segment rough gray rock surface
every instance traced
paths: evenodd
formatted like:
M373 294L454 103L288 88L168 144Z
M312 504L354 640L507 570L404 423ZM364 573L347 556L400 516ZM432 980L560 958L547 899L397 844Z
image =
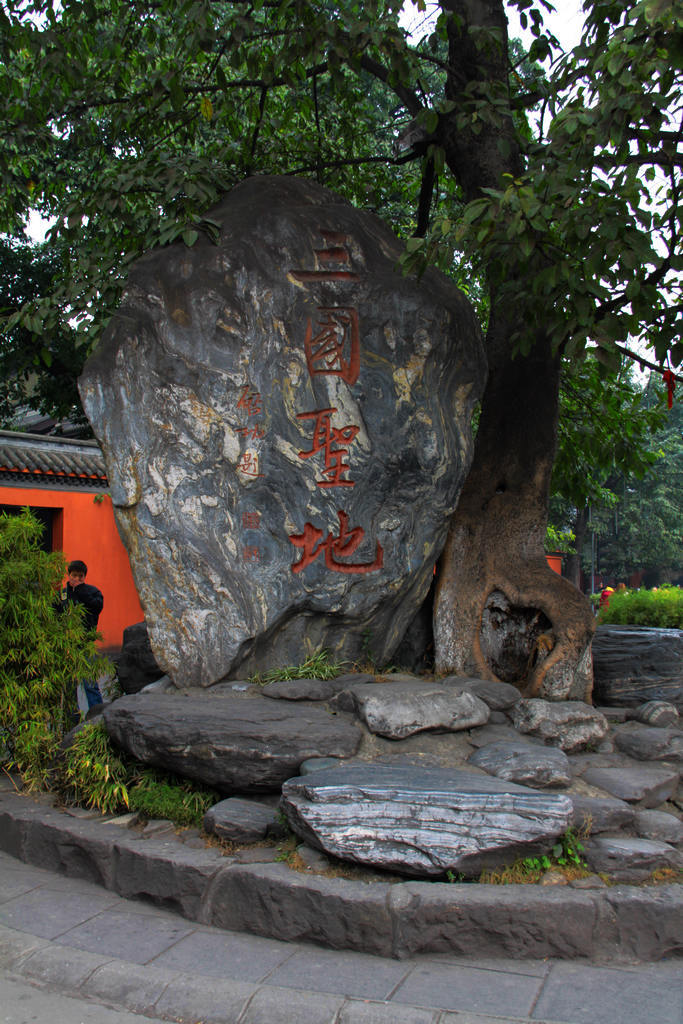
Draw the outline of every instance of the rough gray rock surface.
M357 764L319 772L284 784L281 805L292 829L309 844L346 860L413 875L438 875L450 870L472 874L526 850L548 849L569 823L572 807L568 796L544 793L464 770L444 772L414 767L393 767Z
M636 833L640 837L667 843L673 846L680 846L683 842L683 824L674 814L655 810L638 810L634 816L634 829Z
M679 713L675 705L665 701L649 701L644 704L636 708L630 715L632 719L651 726L661 727L665 727L679 724L680 719Z
M616 831L622 828L628 828L634 823L635 811L627 802L615 798L601 797L594 797L572 791L569 795L572 801L573 807L571 826L574 830L581 831L586 830L593 834Z
M124 629L122 648L116 659L117 675L122 691L127 694L136 693L165 675L157 663L152 650L146 624L143 620Z
M630 803L639 803L646 808L655 808L672 797L677 791L679 780L679 773L676 768L668 766L656 766L635 762L625 757L612 757L608 755L594 755L586 758L578 768L580 776L586 783L595 786L620 799Z
M683 630L631 626L603 625L597 627L592 643L594 678L593 700L600 705L637 706L651 700L664 701L683 708Z
M439 681L429 683L410 678L390 678L391 681L354 685L339 693L332 701L333 706L356 713L372 733L394 739L401 739L424 730L461 731L487 723L490 714L488 704L471 693L444 685Z
M644 761L670 761L676 763L683 763L683 733L678 728L668 727L664 728L633 723L627 723L615 730L614 737L616 748L634 759Z
M468 763L480 768L492 775L522 785L544 788L562 787L571 784L571 769L569 760L563 751L556 748L532 746L530 744L499 742L479 748L468 759Z
M448 676L441 681L444 686L451 686L460 690L472 693L487 704L492 711L506 710L510 708L521 699L521 691L516 687L505 682L455 676Z
M567 753L583 750L602 741L607 734L609 726L605 716L595 709L580 701L550 702L535 698L520 701L511 708L510 716L515 727L520 733L526 733L539 737L546 743L559 747Z
M361 737L358 726L342 714L333 716L321 708L267 700L258 696L226 694L217 697L204 692L199 700L194 695L140 694L124 697L107 706L103 715L104 727L115 742L142 763L156 765L229 793L256 791L277 791L285 780L297 774L301 763L308 758L322 756L350 756L357 750Z
M585 841L583 854L590 868L598 873L604 872L617 881L628 882L637 882L646 881L656 870L665 869L680 871L683 866L683 858L680 853L668 844L647 839L599 836Z
M238 843L252 843L260 841L270 836L281 836L285 830L280 822L275 808L253 800L232 797L215 804L205 813L203 821L204 830L210 835L215 835L222 839Z
M471 413L484 385L485 363L480 332L470 303L447 278L430 268L419 281L396 271L402 246L384 223L307 179L255 176L239 184L208 216L221 227L217 245L202 235L190 249L180 242L145 255L131 270L120 307L79 381L83 404L103 449L118 528L126 544L157 660L178 686L207 686L230 675L301 662L309 649L327 648L339 659L360 657L365 634L380 664L389 659L426 595L471 458Z

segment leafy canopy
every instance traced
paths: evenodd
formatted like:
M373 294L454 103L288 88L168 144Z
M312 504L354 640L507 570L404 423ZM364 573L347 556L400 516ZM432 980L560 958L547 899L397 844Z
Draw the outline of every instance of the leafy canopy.
M541 336L573 360L597 344L596 355L614 370L622 347L637 337L654 350L656 360L681 361L681 221L680 200L683 16L675 0L593 0L587 4L584 38L574 51L564 56L541 22L546 0L500 0L500 11L517 8L536 36L528 58L513 49L502 81L485 74L491 54L504 45L501 28L470 25L470 0L441 0L433 29L416 42L399 24L400 0L234 0L159 0L154 4L101 0L4 0L0 6L0 127L3 137L0 230L18 238L31 208L55 220L51 238L60 259L56 272L22 311L9 314L8 329L21 325L47 340L36 353L46 367L57 339L71 330L81 356L95 343L118 301L128 264L147 248L216 231L206 212L221 193L250 173L294 173L314 176L353 201L387 216L408 241L407 265L433 260L462 278L484 281L498 303L515 303L522 326L510 342L524 353ZM503 158L509 149L514 173L484 189L469 181L458 160L463 137L494 132ZM481 59L472 68L459 62L464 37Z

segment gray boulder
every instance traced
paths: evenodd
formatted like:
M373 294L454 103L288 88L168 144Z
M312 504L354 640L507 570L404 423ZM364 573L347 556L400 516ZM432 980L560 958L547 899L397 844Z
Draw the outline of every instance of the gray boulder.
M281 806L292 829L309 844L342 859L410 875L436 876L449 870L472 874L521 854L547 849L569 824L572 802L564 795L544 793L465 770L442 770L358 764L313 773L303 778L291 779L284 785Z
M454 676L449 676L442 680L442 685L451 686L465 692L470 692L486 703L492 711L500 711L509 709L522 698L521 692L517 687L504 682L474 678Z
M544 788L561 787L569 785L571 781L571 771L569 758L558 748L533 746L529 744L498 742L480 748L468 757L468 763L480 768L492 775L518 784Z
M667 728L655 727L633 723L628 723L615 730L614 739L617 749L637 760L648 761L654 760L659 761L663 760L678 763L683 762L683 733L677 728Z
M121 651L116 660L118 681L124 693L130 694L138 692L147 686L163 677L164 674L157 663L152 650L145 620L125 628L123 632L123 641Z
M641 882L649 878L653 872L662 869L680 871L683 866L683 859L680 852L665 843L639 838L600 836L586 840L583 853L590 868L599 873L607 873L614 881L631 882Z
M448 731L461 731L486 723L489 717L489 708L482 700L470 693L446 686L439 682L424 682L413 678L399 677L394 680L390 676L388 681L354 685L338 694L332 701L333 706L356 713L372 733L394 739L403 739L410 735L427 730Z
M199 695L139 694L121 698L106 707L102 718L108 733L117 744L142 763L154 765L201 782L226 793L278 791L284 780L296 775L302 762L311 757L349 756L356 752L362 737L358 726L344 715L331 715L321 708L278 702L247 694L224 694L219 696L203 693Z
M132 268L120 307L79 381L84 406L103 449L117 524L129 554L157 662L179 687L208 686L229 676L302 661L310 649L328 648L337 659L357 660L367 637L380 664L389 659L426 595L471 458L471 412L484 384L485 364L479 327L469 302L446 277L431 269L419 280L402 276L395 268L403 247L384 223L309 180L262 176L244 181L207 215L220 227L216 245L202 234L190 249L180 242L147 254Z
M641 705L631 712L630 717L633 719L642 723L657 727L664 727L679 724L680 717L677 708L669 702L652 700Z
M261 841L270 836L281 836L285 830L278 818L277 809L259 802L236 797L232 797L222 801L210 808L204 816L203 822L204 830L210 835L215 835L222 839L237 843L252 843Z
M637 763L626 757L603 755L588 756L578 768L583 781L629 803L639 803L646 808L654 808L671 798L677 791L679 780L679 772L675 767L663 765L659 766Z
M608 733L609 725L605 716L595 709L580 701L569 701L554 703L535 698L520 701L511 708L510 716L515 727L519 732L537 736L548 744L559 747L566 752L575 752L598 744Z

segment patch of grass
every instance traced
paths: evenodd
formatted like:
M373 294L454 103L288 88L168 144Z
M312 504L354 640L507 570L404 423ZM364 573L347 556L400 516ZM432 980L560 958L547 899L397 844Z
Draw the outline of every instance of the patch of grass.
M271 682L292 680L302 678L334 679L344 671L346 663L332 661L329 652L324 649L314 655L312 655L299 665L272 669L265 673L256 673L249 678L249 682L256 685L264 686Z
M149 819L161 818L170 820L181 826L202 827L204 815L209 808L220 800L220 794L216 791L199 787L191 780L178 777L151 769L145 769L128 791L130 809L139 813Z
M55 785L62 799L66 802L98 809L102 814L117 813L129 808L129 786L132 774L130 765L123 755L114 749L103 724L85 724L76 735L60 761L55 778Z
M547 871L552 869L559 870L570 881L591 874L582 858L583 845L581 840L587 836L587 831L576 832L569 828L556 842L549 854L536 857L519 858L510 865L497 870L485 870L477 880L483 884L537 884Z

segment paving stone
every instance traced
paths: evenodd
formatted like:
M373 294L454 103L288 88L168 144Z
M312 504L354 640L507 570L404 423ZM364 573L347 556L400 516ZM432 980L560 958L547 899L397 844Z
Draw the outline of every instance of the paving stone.
M608 914L614 920L614 933L604 933L604 946L609 939L610 947L616 951L620 959L633 959L645 961L657 961L667 957L681 956L683 952L683 934L681 928L681 900L683 888L676 884L660 884L656 886L633 886L623 885L608 887L603 898L608 908Z
M42 887L0 904L0 924L49 939L53 939L64 934L70 929L91 918L93 914L116 901L116 897L105 892L93 896L89 895L80 897L78 893L53 891Z
M152 1008L167 987L174 979L174 973L118 960L113 960L97 968L81 985L80 991L88 996L121 1006L136 1013L152 1015Z
M283 1011L287 1014L289 1020L298 1024L336 1024L339 1012L345 1001L343 996L321 994L316 992L270 987L258 989L239 1024L271 1024L275 1021L283 1020Z
M543 983L540 979L520 974L501 974L470 967L425 962L415 967L392 996L392 1001L443 1009L523 1017L529 1015Z
M238 1019L241 1023L245 1019L240 1016L258 989L255 985L245 982L215 978L208 985L206 978L182 974L176 976L168 985L157 1001L153 1009L154 1016L178 1021L197 1022L204 1024L234 1024ZM280 1007L280 1014L272 1020L283 1020L284 1002Z
M293 955L272 971L268 978L268 984L297 989L310 988L323 992L340 994L350 997L380 1000L386 1000L411 970L408 966L397 962L348 951L316 950L308 947Z
M168 970L255 983L260 982L272 971L297 952L298 947L257 936L242 933L207 930L196 930L159 954L154 961L154 966Z
M181 918L169 915L165 918L117 910L99 914L64 933L60 940L66 945L85 950L95 949L102 953L141 964L148 962L184 936L191 933L195 927Z
M7 966L14 966L24 959L45 946L47 941L11 928L0 925L0 965Z
M46 984L52 984L63 990L75 990L99 967L106 963L109 958L106 954L87 951L53 944L42 947L21 963L21 974Z
M625 970L600 968L580 964L556 963L553 968L534 1009L534 1018L540 1015L556 1021L570 1021L574 1024L595 1024L599 1022L625 1024L643 1024L650 1022L673 1024L681 1019L680 987L661 980L654 984L648 984L642 976Z
M438 1011L433 1011L418 1007L402 1006L393 1003L350 1000L343 1005L336 1024L437 1024Z

